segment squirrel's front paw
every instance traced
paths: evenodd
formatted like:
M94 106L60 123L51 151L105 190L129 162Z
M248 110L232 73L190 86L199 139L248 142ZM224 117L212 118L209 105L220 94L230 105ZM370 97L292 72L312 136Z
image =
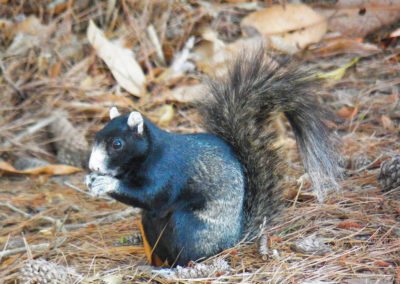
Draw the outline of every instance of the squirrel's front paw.
M118 189L119 181L116 179L110 176L103 175L96 173L90 173L90 174L86 176L86 184L89 190L92 195L97 197L100 196L114 192Z

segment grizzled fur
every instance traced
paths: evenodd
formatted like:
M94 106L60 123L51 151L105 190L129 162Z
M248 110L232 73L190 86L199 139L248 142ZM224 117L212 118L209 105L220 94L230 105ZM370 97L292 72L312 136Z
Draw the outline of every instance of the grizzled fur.
M269 126L278 112L284 113L288 119L294 132L305 168L312 181L319 200L323 200L326 190L337 186L335 179L339 174L336 156L333 146L334 144L325 125L322 120L326 115L318 105L312 94L316 86L308 72L298 70L294 65L283 63L279 65L266 57L264 51L260 50L248 56L242 55L228 71L228 76L210 81L210 97L199 105L199 109L205 120L204 125L209 132L221 137L232 146L244 168L248 185L245 198L245 234L250 237L256 233L263 222L269 222L279 210L282 205L281 199L282 159L279 154L279 150L273 145L276 141L276 132Z
M102 130L96 135L97 154L93 156L91 168L94 172L88 177L88 186L94 194L106 193L125 204L143 208L142 221L146 235L156 255L174 265L184 265L189 261L211 256L238 243L244 236L251 237L257 232L263 221L269 222L281 207L282 159L275 145L277 134L269 127L276 113L282 112L286 115L294 131L305 167L311 178L319 197L323 198L326 185L336 186L337 165L329 134L322 120L323 114L311 94L313 88L308 78L309 74L301 72L287 64L278 65L266 59L262 50L247 56L240 57L230 69L226 78L210 80L210 97L199 104L199 109L204 118L204 124L211 134L196 134L182 135L165 132L147 120L136 129L128 124L128 116L117 116ZM114 150L111 146L116 136L122 139L115 145L123 150ZM135 121L143 121L138 113L134 113Z

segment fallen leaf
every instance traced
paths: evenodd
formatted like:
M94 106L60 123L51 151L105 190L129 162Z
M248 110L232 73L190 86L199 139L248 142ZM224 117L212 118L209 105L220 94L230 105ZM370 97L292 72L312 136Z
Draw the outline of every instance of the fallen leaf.
M255 30L268 39L273 48L289 53L294 53L304 48L313 43L319 42L327 30L327 23L325 18L306 5L302 4L287 4L285 5L274 5L265 9L260 10L250 14L242 20L241 25L243 31L249 35L253 34Z
M95 25L93 21L90 21L87 31L87 38L96 51L98 56L103 59L103 60L109 68L117 82L128 92L136 96L141 96L144 91L144 87L146 79L142 69L135 59L133 52L117 43L111 42L106 38L103 32Z
M57 62L51 66L50 67L48 71L48 73L49 77L54 78L58 77L60 75L61 71L61 66L62 68L61 62Z
M272 235L271 237L270 235L269 241L272 243L270 244L276 243L280 243L284 240L282 238L276 235Z
M57 15L63 12L71 5L70 1L64 0L60 0L56 1L53 1L47 5L47 8L48 12L52 13L56 15Z
M371 0L367 1L353 0L339 0L333 8L322 9L317 10L328 18L328 29L335 32L339 32L343 35L353 37L363 37L372 32L384 26L394 23L400 19L399 5L400 1L398 0Z
M8 174L18 174L39 175L43 174L50 175L66 175L74 173L81 171L81 169L75 167L64 165L57 164L51 165L42 166L34 168L23 170L19 170L15 169L12 165L6 162L2 161L0 161L0 172L2 172Z
M340 117L344 119L350 120L353 119L358 112L358 108L356 107L343 106L343 107L336 112L336 114Z
M181 103L188 103L193 102L200 99L204 96L206 88L203 84L197 84L195 85L181 86L167 91L166 96L167 100L173 101Z
M354 58L349 62L342 66L332 71L323 73L318 73L316 74L318 78L323 79L329 79L338 80L342 79L346 72L346 70L356 64L359 60L359 58Z
M237 253L239 253L237 249L231 249L230 251L229 249L229 254L235 256L239 254Z
M340 222L337 226L337 228L346 229L350 229L354 228L358 229L363 227L363 226L355 222L351 221L344 221Z
M361 42L358 39L338 37L330 40L324 40L319 47L313 50L313 55L322 56L324 57L337 55L340 54L354 54L362 56L366 56L374 54L379 52L381 50L377 46L369 43L365 43Z
M227 71L227 64L231 59L236 57L244 50L252 51L249 47L256 47L267 46L264 38L260 36L256 37L244 38L239 39L236 41L229 44L221 44L217 40L216 42L210 41L211 39L208 35L208 40L203 40L195 49L193 55L198 68L201 71L212 76L218 75L219 76L224 76Z
M384 261L375 261L374 264L380 267L387 267L391 266L391 263Z

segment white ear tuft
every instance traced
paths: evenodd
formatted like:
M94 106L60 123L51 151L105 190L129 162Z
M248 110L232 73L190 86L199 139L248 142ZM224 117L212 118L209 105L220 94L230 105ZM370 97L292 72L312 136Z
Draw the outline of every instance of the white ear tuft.
M135 111L134 111L130 113L130 114L127 121L128 126L131 128L137 127L138 134L140 134L140 136L143 132L143 125L144 123L142 115L139 112Z
M117 108L118 107L113 106L113 108L112 106L109 112L110 118L111 120L115 118L116 117L120 116L120 114Z

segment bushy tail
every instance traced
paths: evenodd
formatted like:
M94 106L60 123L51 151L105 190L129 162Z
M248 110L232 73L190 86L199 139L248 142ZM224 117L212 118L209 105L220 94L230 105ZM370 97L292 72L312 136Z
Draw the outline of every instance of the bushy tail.
M277 113L283 112L290 123L295 135L304 166L311 179L316 193L320 202L324 198L326 191L330 188L337 186L338 167L332 139L326 126L323 121L324 113L318 105L315 98L311 95L316 87L307 72L300 71L288 63L278 64L267 58L265 52L261 49L248 55L242 54L229 69L225 79L217 78L209 82L210 97L199 104L199 111L203 115L205 126L208 131L221 137L232 145L243 165L248 179L247 195L245 199L246 221L246 233L254 235L264 220L269 221L279 210L281 203L282 159L276 146L276 133L270 126Z

